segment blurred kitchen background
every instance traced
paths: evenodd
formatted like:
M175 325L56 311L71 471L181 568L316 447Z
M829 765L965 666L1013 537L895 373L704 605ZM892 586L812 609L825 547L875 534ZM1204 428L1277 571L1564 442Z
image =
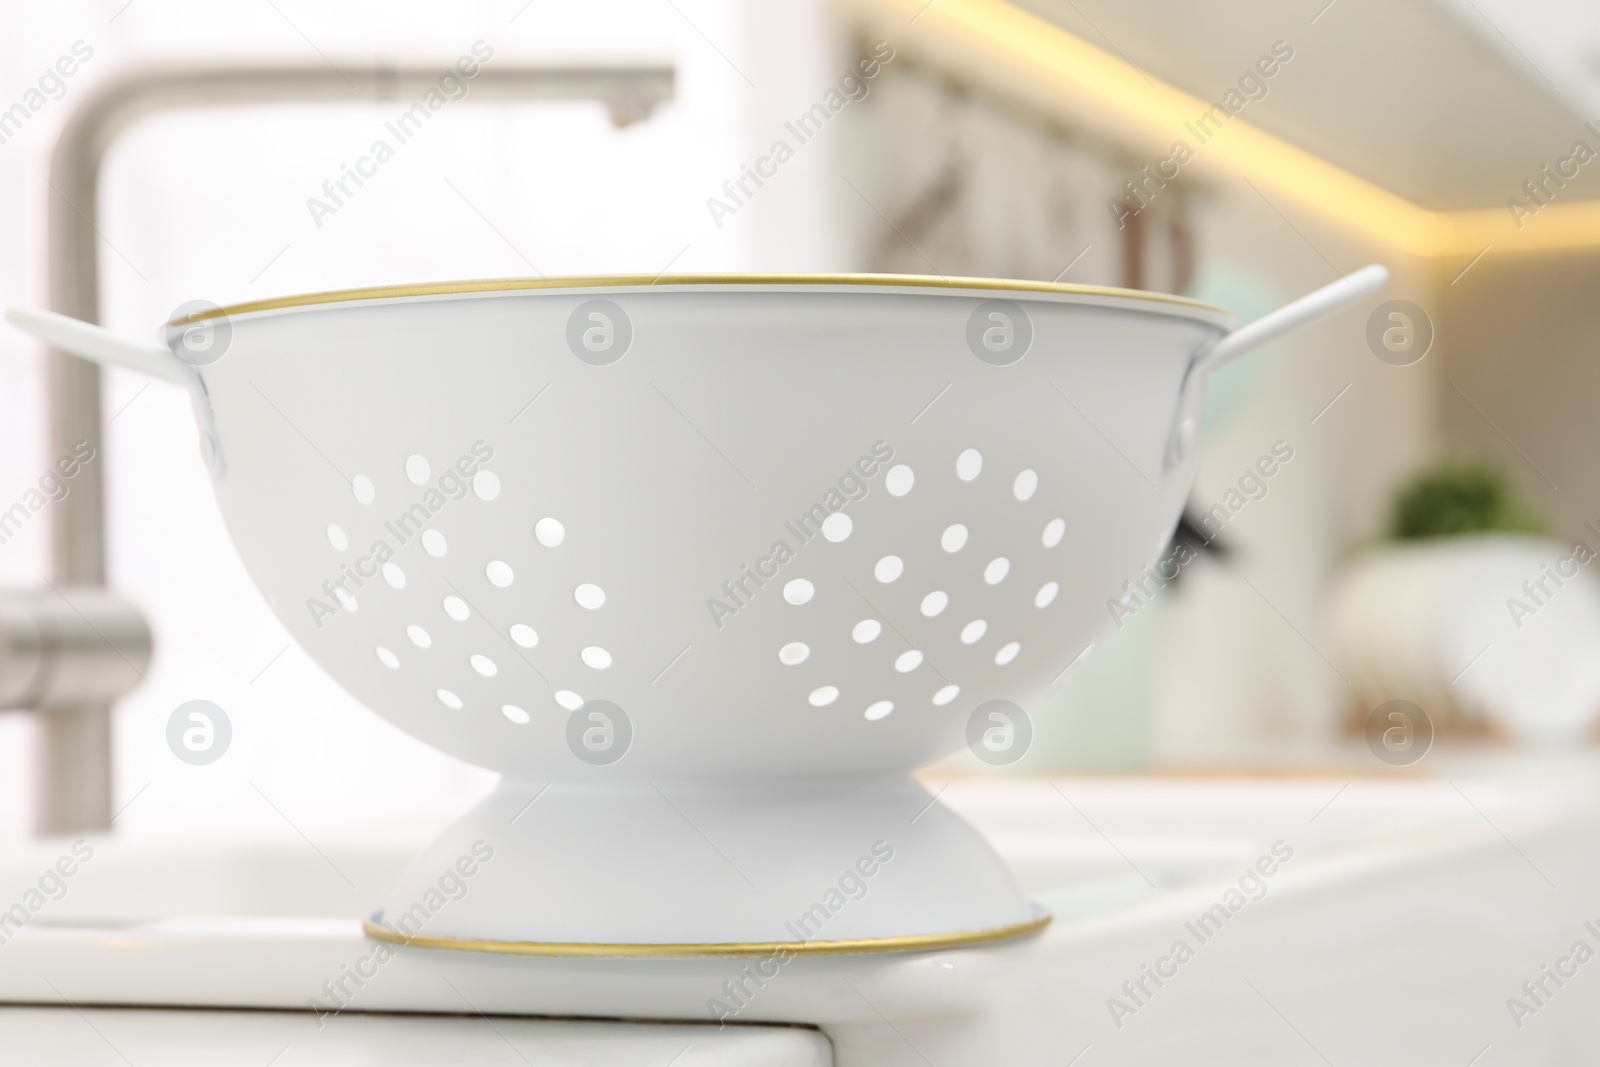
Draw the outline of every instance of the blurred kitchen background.
M1181 567L1181 581L1126 616L1034 712L1034 748L1010 771L1283 771L1338 765L1385 771L1358 732L1376 699L1412 698L1437 721L1439 746L1588 746L1598 692L1579 666L1600 662L1592 573L1585 566L1534 604L1545 671L1573 710L1560 721L1522 729L1518 664L1497 652L1525 635L1503 601L1524 593L1459 560L1411 603L1389 582L1355 606L1336 604L1353 565L1393 531L1397 495L1419 473L1456 460L1411 502L1494 498L1460 529L1508 527L1532 579L1599 523L1600 309L1599 166L1574 149L1599 144L1600 9L1574 2L1491 0L1017 0L640 0L313 4L302 0L119 0L45 4L0 3L0 110L22 100L26 113L0 126L0 304L45 303L49 153L64 122L97 85L140 64L290 61L321 65L368 86L391 64L448 66L483 42L484 64L670 63L674 98L626 126L596 101L509 103L454 99L332 212L309 209L412 101L164 110L138 122L109 149L100 190L102 321L144 337L185 301L233 302L331 288L504 275L718 271L872 271L1009 277L1162 290L1223 304L1247 320L1373 260L1393 270L1387 299L1415 304L1427 351L1380 358L1364 305L1226 371L1210 395L1194 507L1222 548ZM294 647L241 568L212 498L184 395L113 369L103 382L110 583L148 614L157 644L148 678L115 711L113 804L119 832L201 838L230 833L428 836L488 786L492 776L422 747L355 703ZM0 509L22 499L56 460L47 444L46 357L33 340L0 329ZM0 714L0 840L24 840L36 825L33 716ZM230 751L209 767L175 760L165 738L172 709L196 697L221 705L234 726ZM0 584L37 589L48 574L53 504L0 543ZM1416 635L1437 613L1491 623L1441 650ZM1342 610L1359 634L1399 619L1366 654L1339 633ZM1241 483L1280 442L1293 450L1272 476ZM791 126L820 103L827 116L802 143ZM840 86L863 56L881 60L874 78ZM1414 653L1410 667L1384 674L1384 650ZM62 56L76 56L74 74L40 82ZM1475 670L1500 684L1467 694ZM734 196L746 167L768 173ZM779 140L793 156L765 164ZM1476 607L1454 601L1464 580Z

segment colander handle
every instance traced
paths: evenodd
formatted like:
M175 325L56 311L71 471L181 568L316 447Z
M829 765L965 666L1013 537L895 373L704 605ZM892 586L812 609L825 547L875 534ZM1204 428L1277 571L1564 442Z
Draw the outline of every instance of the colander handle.
M54 312L36 309L15 307L5 310L5 320L13 326L60 350L97 363L123 367L184 386L191 393L196 419L201 431L203 455L214 477L221 478L226 470L208 389L198 369L182 360L167 348L128 340L105 328Z
M10 308L5 313L6 322L62 351L102 364L121 366L172 382L188 385L196 371L165 348L130 341L104 328L54 312L28 308Z
M1208 374L1262 345L1316 319L1349 306L1379 291L1387 284L1390 272L1381 264L1372 264L1302 297L1260 318L1225 335L1198 354L1192 366L1192 374Z
M1198 417L1190 407L1197 384L1206 376L1256 348L1320 317L1345 308L1381 290L1389 279L1389 271L1381 264L1371 264L1222 336L1197 352L1190 362L1178 392L1165 452L1165 467L1169 472L1191 457L1198 435Z

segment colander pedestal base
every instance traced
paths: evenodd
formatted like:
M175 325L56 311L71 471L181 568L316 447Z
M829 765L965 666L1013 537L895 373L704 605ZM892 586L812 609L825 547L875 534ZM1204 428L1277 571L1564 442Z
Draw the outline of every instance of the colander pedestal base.
M428 946L549 955L766 955L911 950L970 944L1021 936L1041 928L1049 919L1023 897L1006 867L980 836L906 775L889 779L592 784L504 782L411 864L368 929L377 936Z

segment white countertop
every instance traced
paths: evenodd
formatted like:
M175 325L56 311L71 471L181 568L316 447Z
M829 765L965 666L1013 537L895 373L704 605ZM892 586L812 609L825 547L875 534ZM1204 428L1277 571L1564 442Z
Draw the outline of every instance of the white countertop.
M1091 1044L1102 1064L1181 1056L1189 1063L1223 1062L1240 1026L1266 1054L1309 1056L1296 1028L1333 1062L1466 1062L1487 1044L1520 1049L1536 1063L1541 1040L1570 1048L1586 1014L1600 1007L1600 988L1576 988L1521 1032L1505 1021L1505 997L1600 915L1600 791L1594 762L1487 762L1427 777L1238 779L958 779L942 796L987 834L1057 921L1042 935L1013 943L936 953L796 959L758 993L737 1021L820 1026L840 1064L1063 1063ZM0 1000L12 1003L287 1009L304 1026L309 1001L351 968L377 972L353 992L340 1023L371 1011L499 1016L575 1016L710 1022L707 1003L738 970L737 960L552 960L405 948L379 967L352 911L330 915L352 891L328 869L336 864L376 893L401 854L295 845L194 849L102 842L65 895L0 949ZM1115 1026L1106 1003L1181 936L1277 840L1295 849L1265 891L1147 1004ZM278 880L296 884L298 916L236 906L270 897L225 870L260 871L266 856ZM49 841L0 869L1 900L61 850ZM146 918L177 901L188 918Z

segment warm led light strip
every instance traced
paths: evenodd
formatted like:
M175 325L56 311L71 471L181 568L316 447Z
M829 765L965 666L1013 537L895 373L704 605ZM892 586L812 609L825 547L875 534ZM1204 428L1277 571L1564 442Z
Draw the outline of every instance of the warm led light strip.
M1075 101L1165 140L1193 140L1183 126L1213 106L1130 66L1127 62L1010 3L999 0L870 0L863 5L872 25L897 47L925 55L1036 102L1043 95ZM1197 153L1207 166L1220 167L1256 183L1267 196L1287 198L1330 220L1418 256L1476 255L1491 243L1499 252L1600 246L1600 201L1549 204L1519 230L1505 207L1443 213L1424 208L1235 117Z

